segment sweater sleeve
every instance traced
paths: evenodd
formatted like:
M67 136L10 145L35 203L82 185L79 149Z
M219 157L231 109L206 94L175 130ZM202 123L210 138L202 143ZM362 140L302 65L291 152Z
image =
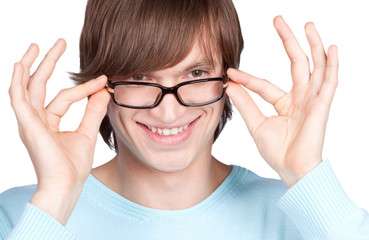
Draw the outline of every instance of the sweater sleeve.
M333 171L329 161L324 161L292 187L280 200L278 203L279 208L289 216L294 222L304 238L305 239L313 240L317 239L322 240L369 240L369 214L364 210L359 208L352 202L344 191Z
M74 236L63 226L55 220L49 215L33 205L28 203L19 221L14 228L10 234L6 239L8 240L23 239L21 240L30 239L37 239L41 240L45 239L64 240L72 240L79 239Z

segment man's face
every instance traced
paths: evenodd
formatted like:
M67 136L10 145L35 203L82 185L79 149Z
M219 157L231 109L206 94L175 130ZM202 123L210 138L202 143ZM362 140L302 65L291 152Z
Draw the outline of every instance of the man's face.
M131 164L138 164L147 168L167 172L175 172L184 169L196 161L205 158L210 158L214 132L219 122L223 110L224 102L224 98L217 102L208 105L197 107L186 107L180 104L173 94L167 94L156 108L148 109L132 109L119 106L110 101L108 108L108 114L116 135L119 151L125 161L131 161ZM166 87L171 87L181 82L199 79L215 77L219 77L223 75L223 71L221 63L217 61L214 66L206 59L199 46L196 43L188 56L182 61L175 66L157 71L148 73L141 73L134 76L129 80L134 80L156 83ZM112 81L122 80L113 78Z

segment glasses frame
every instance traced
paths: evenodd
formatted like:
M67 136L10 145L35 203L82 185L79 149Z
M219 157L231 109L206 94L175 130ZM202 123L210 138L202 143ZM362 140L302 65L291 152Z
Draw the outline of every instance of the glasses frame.
M135 81L124 81L112 82L109 78L106 87L116 105L123 107L135 109L149 109L158 106L166 94L174 94L178 102L182 105L188 107L195 107L202 106L214 103L220 100L224 95L225 91L227 87L227 83L231 80L226 76L221 77L201 79L182 82L172 87L165 87L161 85L154 83L143 82ZM119 103L115 100L114 93L114 88L119 85L140 85L151 86L156 87L161 89L161 97L156 100L154 104L147 106L135 106L127 105ZM199 83L204 82L208 82L210 81L221 81L223 84L223 90L221 95L217 98L211 101L199 104L188 104L182 101L182 100L178 94L178 89L183 86L191 84Z

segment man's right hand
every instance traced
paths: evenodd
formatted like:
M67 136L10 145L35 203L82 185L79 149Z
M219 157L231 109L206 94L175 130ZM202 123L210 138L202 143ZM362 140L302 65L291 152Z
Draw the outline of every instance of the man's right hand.
M66 224L73 210L82 190L85 181L91 171L99 126L106 113L110 97L105 88L107 77L102 76L71 88L62 90L45 108L46 84L51 75L58 60L66 48L66 42L60 38L47 54L34 73L30 76L30 69L39 54L38 45L32 44L21 60L15 64L11 85L9 92L11 103L17 119L20 136L29 153L34 166L38 181L38 188L30 203L51 215L55 219L62 224ZM59 124L61 119L73 103L81 100L91 95L88 101L84 116L78 128L73 132L59 132Z

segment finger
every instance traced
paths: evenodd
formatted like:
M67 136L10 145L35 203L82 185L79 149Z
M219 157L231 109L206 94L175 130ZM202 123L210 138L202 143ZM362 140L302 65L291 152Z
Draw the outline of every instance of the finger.
M68 110L71 105L75 102L77 102L95 93L104 88L107 80L106 76L103 75L95 79L74 87L72 88L62 90L49 104L46 108L48 112L59 117L59 118L63 117Z
M334 96L334 94L338 84L338 69L339 65L338 60L338 51L337 46L333 45L329 47L327 54L327 65L323 82L318 96L326 104L325 106L329 109L330 106Z
M229 69L227 72L228 77L234 81L240 84L241 84L248 89L258 94L259 95L265 100L270 103L274 105L278 100L286 94L286 92L285 92L273 84L266 80L255 77L247 73L234 69Z
M44 59L39 66L35 72L32 76L29 85L29 92L32 104L36 108L43 108L45 99L46 91L46 82L50 77L54 69L56 64L60 57L66 49L66 44L63 39L59 39L46 55Z
M326 54L320 37L313 23L307 23L305 26L305 30L308 41L311 49L311 53L313 61L314 67L310 80L310 87L315 90L319 91L324 76L326 65Z
M16 116L19 125L23 126L27 126L34 115L31 110L25 96L26 94L23 84L24 66L23 66L21 62L15 63L14 68L11 84L9 91L10 98L12 107Z
M301 48L293 33L289 27L285 22L281 16L277 16L274 20L274 25L282 41L287 54L291 62L291 73L293 82L295 86L301 85L305 85L309 83L310 73L309 62L307 57Z
M28 85L30 77L30 70L34 62L38 56L39 54L39 49L37 45L35 44L31 44L27 51L22 58L20 62L21 62L25 69L23 79L23 84L26 89L28 88Z
M14 64L14 69L11 82L11 85L9 89L9 95L11 100L11 104L15 112L17 110L19 105L23 103L25 100L25 90L23 86L23 82L24 66L19 62Z
M266 120L266 117L262 114L260 110L245 89L243 89L238 83L229 82L226 92L229 97L231 98L232 102L239 111L246 124L249 131L252 136L254 136L257 128L262 123Z
M92 95L89 99L84 116L80 125L76 131L87 136L93 141L96 142L98 132L102 121L107 111L107 105L110 99L110 95L106 89L103 89L98 92Z

